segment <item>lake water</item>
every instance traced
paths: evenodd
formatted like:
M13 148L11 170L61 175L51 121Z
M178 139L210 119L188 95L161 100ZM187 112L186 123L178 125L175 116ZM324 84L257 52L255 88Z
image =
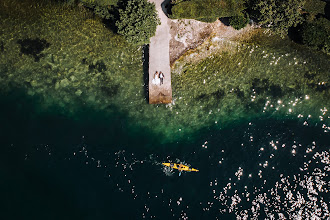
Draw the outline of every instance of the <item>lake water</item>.
M2 216L6 219L148 219L229 219L251 217L262 219L296 218L329 217L329 134L322 124L307 120L265 117L249 121L236 121L224 129L209 127L193 133L190 142L185 138L167 140L165 144L161 136L155 137L150 128L139 132L139 124L133 124L123 115L116 113L110 115L86 111L77 114L75 118L48 111L41 113L39 101L16 91L5 97L1 97L1 166L1 174ZM180 177L177 172L164 169L161 163L169 161L185 162L201 171L197 173L183 173Z
M0 50L0 196L0 219L89 219L292 219L329 219L330 158L329 95L329 56L295 45L290 47L280 39L277 46L230 43L230 51L210 57L195 64L184 63L181 67L172 69L173 103L166 105L147 105L142 48L128 45L120 36L114 34L87 11L43 3L35 7L30 7L34 1L6 1L6 8L0 8ZM188 164L201 171L194 173L183 173L180 177L177 171L167 169L160 163L169 161Z

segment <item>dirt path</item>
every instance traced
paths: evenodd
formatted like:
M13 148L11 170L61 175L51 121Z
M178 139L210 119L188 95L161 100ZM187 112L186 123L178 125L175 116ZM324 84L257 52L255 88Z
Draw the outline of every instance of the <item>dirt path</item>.
M151 2L155 3L156 7L161 23L157 28L155 36L150 39L149 52L149 104L167 103L171 103L172 99L171 76L170 62L169 53L169 43L171 38L169 24L169 20L163 11L161 5L165 0L148 0ZM163 72L165 76L163 85L161 85L156 82L156 85L154 79L156 71Z

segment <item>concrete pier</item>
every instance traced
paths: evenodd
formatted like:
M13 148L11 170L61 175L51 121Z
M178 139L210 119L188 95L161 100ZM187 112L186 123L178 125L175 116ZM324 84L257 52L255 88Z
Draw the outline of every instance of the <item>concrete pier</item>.
M171 76L170 62L169 53L169 42L171 38L169 31L168 17L165 14L162 8L162 4L165 0L148 0L151 2L155 3L157 12L161 22L161 25L158 25L155 36L150 39L149 52L149 104L171 103L172 99ZM154 77L156 71L163 72L165 77L162 85L155 83Z

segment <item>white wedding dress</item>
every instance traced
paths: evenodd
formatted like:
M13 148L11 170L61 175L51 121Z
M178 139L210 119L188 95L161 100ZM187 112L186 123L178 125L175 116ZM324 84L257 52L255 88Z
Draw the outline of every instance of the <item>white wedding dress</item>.
M156 85L160 85L160 78L157 76L152 80L152 84Z

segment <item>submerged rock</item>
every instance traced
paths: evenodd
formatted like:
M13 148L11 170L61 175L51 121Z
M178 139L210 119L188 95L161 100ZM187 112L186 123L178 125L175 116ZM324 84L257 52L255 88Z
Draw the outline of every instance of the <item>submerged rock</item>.
M79 89L74 93L78 96L80 96L82 93L83 92Z
M118 94L119 90L119 85L115 84L116 85L111 85L103 86L102 85L101 90L105 96L106 95L108 97L113 97Z
M38 86L36 85L38 84L36 80L32 80L30 83L32 87Z
M71 77L70 75L70 80L73 81L77 80L76 79L76 78L73 74Z
M105 63L102 61L94 61L92 65L91 63L89 66L89 70L92 71L97 70L95 71L102 72L107 70Z
M66 79L61 80L60 85L61 87L65 87L69 85L69 80L65 78Z
M59 82L56 82L55 85L55 90L57 90L58 89L60 85Z
M75 71L74 68L71 68L71 70L70 68L68 72L69 74L74 72Z

